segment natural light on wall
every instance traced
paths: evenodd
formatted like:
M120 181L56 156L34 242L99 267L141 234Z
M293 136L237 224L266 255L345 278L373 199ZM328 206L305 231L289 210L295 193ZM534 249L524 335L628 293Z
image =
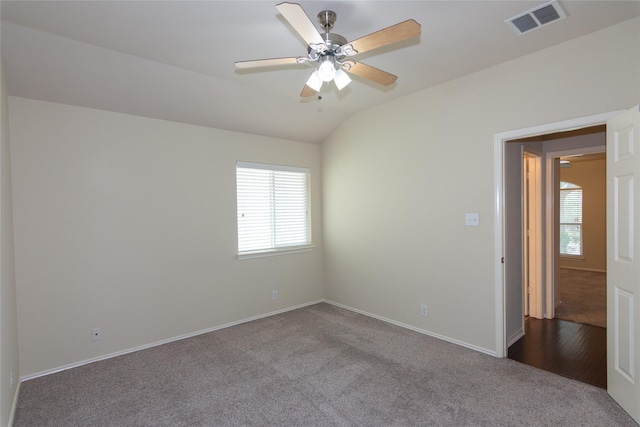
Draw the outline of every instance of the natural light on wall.
M306 168L239 162L236 167L237 196L238 256L253 256L311 247L311 233L309 209L309 192L310 170Z

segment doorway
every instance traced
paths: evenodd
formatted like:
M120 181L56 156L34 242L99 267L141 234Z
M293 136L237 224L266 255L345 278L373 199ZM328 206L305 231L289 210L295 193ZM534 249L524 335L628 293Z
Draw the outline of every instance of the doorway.
M617 115L620 111L607 113L500 133L494 135L494 161L495 227L495 275L496 357L507 357L507 342L519 339L518 334L524 335L524 322L522 281L522 218L511 222L506 214L506 193L511 190L506 185L514 180L508 178L509 172L506 167L514 163L509 161L508 141L545 135L603 125L611 118ZM551 269L547 264L548 259L545 255L543 259L544 266L543 287L545 291L547 284L552 283L555 274L556 264ZM553 253L550 247L554 230L550 227L542 227L544 253ZM549 306L553 307L553 300L551 292L547 292L541 298L545 305L547 313L551 313ZM548 174L548 159L543 164L543 174ZM521 166L515 179L520 183L522 174ZM508 242L515 236L516 244ZM544 205L548 201L545 196ZM518 202L519 208L522 202Z
M502 193L495 193L501 200L496 218L504 218L497 225L502 233L500 244L503 250L501 262L504 266L504 279L502 321L504 345L504 356L508 355L508 347L533 330L540 334L537 338L528 336L530 349L532 340L538 342L534 346L547 345L542 337L547 336L546 342L558 341L548 337L554 333L566 334L576 326L554 318L556 303L562 302L558 296L559 286L553 286L560 281L560 259L558 246L559 224L555 219L559 217L559 193L554 186L560 175L560 157L565 156L576 156L604 150L606 119L618 113L612 113L496 135L496 156L503 155L502 173L496 177L496 189L501 185ZM523 185L521 211L516 217L521 220L522 248L513 252L514 245L509 243L510 238L517 230L509 225L514 220L509 220L510 195L507 181L513 177L510 165L514 158L512 143L520 143L523 184L529 176L531 157L525 155L525 150L533 148L534 154L543 153L542 172L544 189L540 198L543 214L540 221L543 240L542 280L538 289L527 289L527 284L532 285L531 276L530 246L527 241L532 217L530 210L531 192ZM602 378L606 379L606 347L606 343L602 338L605 332L597 337ZM599 141L583 144L573 137L599 133ZM531 323L521 320L530 318L540 323L532 329ZM583 330L575 333L581 336L591 335ZM552 371L562 364L556 359L554 369L547 369ZM515 316L518 306L522 307L519 316ZM512 203L511 210L521 207ZM521 275L514 274L518 269L522 271ZM515 258L522 259L519 264Z
M517 203L519 194L513 190L506 195L506 218L522 218L522 268L523 302L522 317L523 329L518 339L508 343L508 358L597 386L606 387L606 321L599 328L581 323L587 313L576 313L576 308L582 309L590 307L587 299L601 298L593 306L606 307L606 280L599 292L587 292L577 295L566 290L579 291L581 282L566 283L575 273L589 266L598 266L602 275L606 267L606 174L604 152L606 140L606 129L603 125L512 140L507 143L507 152L517 151L508 144L520 145L522 168L521 209ZM539 230L546 229L546 244L543 252L540 243ZM541 174L539 157L532 149L544 154L545 173ZM547 215L540 215L540 205ZM556 319L556 310L563 315ZM511 303L517 305L518 301L512 298ZM546 281L541 280L544 269ZM506 171L514 169L506 164ZM544 256L544 265L538 260ZM509 268L517 268L514 262ZM544 191L535 190L544 186Z
M640 247L640 234L637 227L638 213L640 209L640 186L634 185L640 172L640 139L640 105L628 109L518 130L494 134L495 253L495 291L496 356L505 357L507 353L507 330L509 326L507 312L516 290L522 286L521 281L517 287L505 279L512 268L506 242L509 235L505 211L507 171L506 165L507 141L515 139L605 124L607 149L607 198L606 202L607 234L607 323L611 333L606 334L607 393L638 422L640 415L637 404L640 394L636 374L640 369L640 337L635 310L640 289L638 282L638 259L634 255L634 247ZM549 245L550 239L546 239L545 247ZM545 230L545 236L553 230ZM514 258L522 258L521 253ZM553 270L546 267L546 272Z
M565 309L570 300L563 300L562 278L571 279L576 274L566 274L581 271L606 272L606 129L603 124L570 131L559 132L542 136L546 170L545 171L545 278L542 291L545 300L541 311L544 316L533 316L542 319L556 318L556 309ZM586 316L569 316L561 318L582 323ZM602 302L606 305L606 288L599 293L605 296ZM576 203L575 195L579 195L580 205ZM562 189L562 186L576 187Z
M559 243L554 249L560 252L555 256L559 261L559 272L554 279L555 287L554 303L555 317L573 322L606 328L606 266L607 262L606 241L606 154L603 146L603 152L587 153L578 150L573 154L561 156L559 174L553 186L560 192L559 215L560 220Z

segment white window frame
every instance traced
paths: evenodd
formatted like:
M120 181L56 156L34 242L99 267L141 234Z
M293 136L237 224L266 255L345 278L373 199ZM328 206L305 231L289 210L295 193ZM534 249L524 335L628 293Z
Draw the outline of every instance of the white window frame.
M583 199L584 195L583 188L580 186L571 182L566 181L562 181L562 183L570 184L573 187L560 188L560 195L564 191L581 191L580 221L581 222L564 222L560 221L560 228L561 230L563 225L572 226L579 226L580 240L580 245L579 249L580 251L578 254L564 253L560 250L560 256L568 258L580 258L584 256L584 242L583 238L584 234L584 228L583 209L584 203ZM560 206L562 209L562 201ZM562 220L562 213L560 217Z
M236 164L237 236L238 249L237 254L238 258L242 259L301 252L313 250L311 230L310 168L238 161ZM289 193L288 195L296 197L293 214L299 216L295 225L287 224L279 230L275 227L278 223L278 202L283 200L283 196L277 196L277 178L297 177L298 186L302 178L306 186L303 195ZM251 173L256 172L255 178L260 179L261 186L253 189L259 198L257 203L262 204L263 210L259 217L255 217L262 226L260 241L252 242L246 237L251 233L247 227L252 223L242 222L247 208L246 203L252 203L249 199L243 197L250 184L243 180L248 175L241 172ZM290 230L286 226L305 228L300 232L294 233L295 237L293 242L279 244L277 240L285 240ZM286 191L292 188L285 186L280 188ZM268 175L260 172L265 171Z

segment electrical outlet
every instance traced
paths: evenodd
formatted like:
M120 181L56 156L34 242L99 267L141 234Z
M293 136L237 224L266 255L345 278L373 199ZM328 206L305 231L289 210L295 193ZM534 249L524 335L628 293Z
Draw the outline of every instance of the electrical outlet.
M14 373L12 369L10 372L10 376L9 380L10 384L10 388L13 388L14 382Z
M95 341L101 340L102 335L101 330L102 329L98 327L92 329L92 340Z
M272 293L272 300L277 300L278 298L278 290L273 290Z
M421 307L421 315L425 317L429 316L428 315L428 306L426 304L422 304Z

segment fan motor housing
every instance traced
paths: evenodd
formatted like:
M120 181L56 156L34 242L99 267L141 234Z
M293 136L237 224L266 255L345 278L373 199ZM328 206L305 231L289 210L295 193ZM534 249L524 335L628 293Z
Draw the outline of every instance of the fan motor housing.
M347 40L343 36L336 34L331 33L327 33L322 37L325 39L325 43L327 46L329 50L333 51L337 49L341 46L347 44Z
M346 39L342 36L337 34L327 33L323 36L327 50L319 55L324 56L330 55L335 57L340 60L345 55L337 55L336 53L340 47L348 43ZM318 53L314 54L311 46L309 46L307 50L309 55L312 60L316 60L318 57Z

